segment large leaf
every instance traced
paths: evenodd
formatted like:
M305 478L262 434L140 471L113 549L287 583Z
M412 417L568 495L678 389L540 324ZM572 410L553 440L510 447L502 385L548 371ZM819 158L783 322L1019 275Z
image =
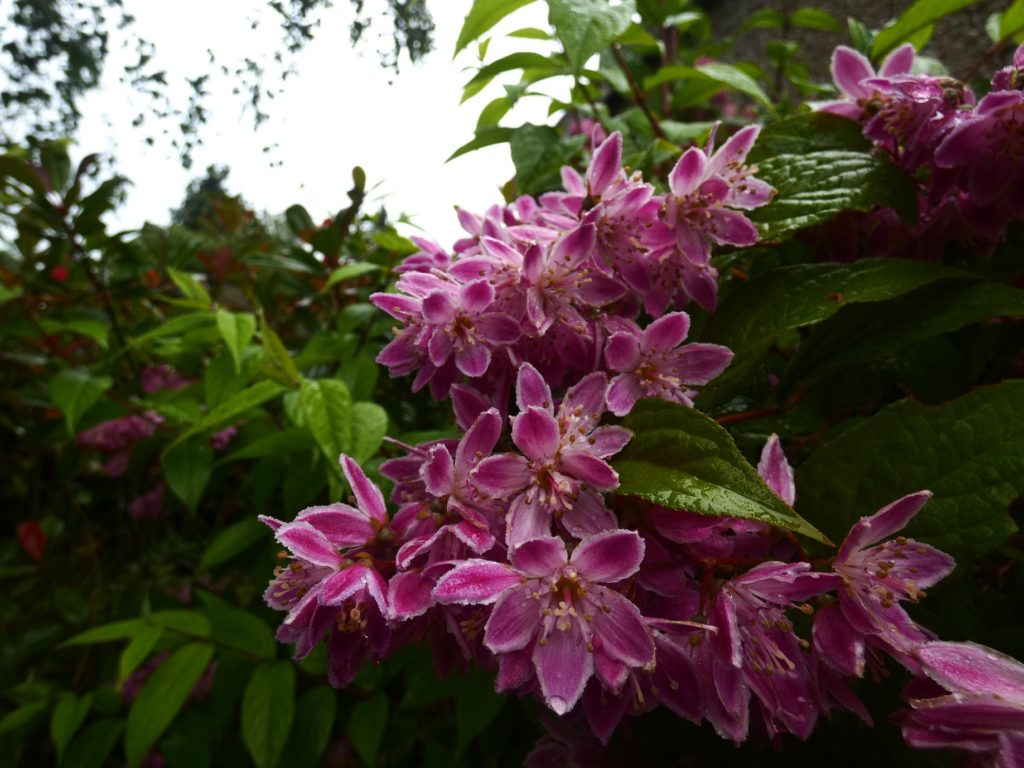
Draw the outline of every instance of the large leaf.
M807 518L839 540L857 519L872 513L905 494L927 489L936 495L907 527L906 534L934 545L957 557L969 557L986 552L1016 530L1006 508L1024 492L1024 381L1013 380L982 388L940 406L927 406L907 400L892 405L850 429L811 455L797 470L798 508Z
M313 447L314 443L309 431L305 428L293 427L270 433L259 438L235 451L220 462L224 463L249 458L261 458L269 456L279 456L296 451L305 450Z
M276 645L271 631L264 621L254 614L244 610L227 607L220 607L210 612L211 636L220 647L247 657L273 661L276 651Z
M470 43L480 37L504 18L516 10L534 1L532 0L475 0L464 21L457 40L454 54L456 55Z
M200 308L209 308L211 304L211 298L205 287L195 278L190 274L168 267L168 275L174 284L183 293L184 301L179 303Z
M275 381L287 387L293 387L298 385L301 377L291 356L278 335L268 326L264 325L261 330L262 340L262 346L266 362L266 374Z
M352 435L351 454L356 461L361 464L374 455L387 433L388 417L387 412L378 404L371 402L358 402L353 405L352 412Z
M228 348L233 360L236 374L240 373L243 353L254 335L256 328L256 317L249 313L235 313L222 309L218 309L216 315L216 321L218 329Z
M164 628L158 624L147 623L129 642L122 653L119 661L118 678L119 685L144 662L164 632Z
M895 260L865 260L847 264L820 263L779 268L754 277L731 290L706 326L701 340L725 345L734 351L735 356L729 368L703 392L700 403L705 407L725 401L733 394L767 352L776 338L786 331L825 320L846 306L861 302L874 302L897 297L936 280L972 279L972 275L929 263Z
M71 692L65 692L60 695L52 713L50 725L50 735L57 752L57 760L58 764L62 761L64 753L69 743L92 708L93 694L89 692L80 697Z
M190 511L195 512L207 484L212 474L213 460L212 449L206 441L195 441L188 443L181 443L173 447L162 456L161 463L164 478L168 487L186 506Z
M295 700L295 668L291 661L265 662L255 670L247 686L243 698L241 712L242 737L248 750L258 768L275 768L288 738L294 714Z
M695 68L706 76L752 98L760 104L770 110L774 110L773 103L761 87L752 77L742 70L732 65L721 63L708 63L699 65Z
M604 0L548 0L549 20L562 44L571 66L576 73L581 72L588 59L605 48L629 27L636 9L634 0L625 0L614 6Z
M1024 291L1000 283L945 281L923 287L897 299L846 307L816 329L803 344L788 368L782 384L783 392L800 384L805 385L850 368L893 357L912 344L991 318L1024 315Z
M347 726L347 732L350 742L359 756L370 766L376 766L380 746L387 724L389 705L388 697L383 694L378 694L371 698L359 703L352 709Z
M92 723L72 741L68 749L66 758L62 764L63 768L99 768L105 764L110 753L115 746L125 726L124 720L105 718Z
M516 129L510 140L511 156L516 169L516 181L521 192L528 194L536 194L560 186L560 169L579 148L585 138L581 136L570 139L563 139L560 133L551 127L534 125L528 123Z
M245 413L280 395L286 391L286 387L274 381L262 380L234 395L211 410L204 418L180 435L172 444L171 449L194 435L205 433L234 422Z
M496 718L506 702L506 698L494 692L493 674L477 671L458 683L455 715L456 737L456 755L460 756L464 754L466 749Z
M200 560L198 571L206 570L229 560L244 551L267 535L268 529L254 517L246 518L218 532L204 552Z
M327 686L321 685L305 692L297 701L294 724L284 752L287 756L287 768L314 768L318 765L329 741L335 720L337 707L335 691Z
M634 432L634 438L613 463L620 476L620 485L615 494L637 496L665 507L705 515L734 517L760 521L798 532L821 541L828 541L817 529L798 515L773 493L739 451L728 432L699 410L659 400L646 400L639 403L622 424Z
M93 376L83 371L72 369L65 369L56 375L50 384L50 393L51 399L64 415L69 433L73 434L78 420L102 395L112 385L113 380L106 376Z
M136 766L171 723L180 710L192 689L202 675L213 656L214 646L207 642L198 642L186 645L174 653L152 674L131 706L125 736L125 751L129 766Z
M353 437L353 406L351 396L346 385L338 379L323 379L321 380L303 380L300 392L301 406L307 425L328 461L329 466L337 469L340 453L351 453Z
M892 24L881 30L875 38L871 53L874 58L879 59L904 42L911 40L915 34L946 16L976 3L978 0L918 0L909 8Z
M790 232L824 222L844 210L870 210L878 206L892 207L908 218L914 216L917 193L909 179L890 162L873 151L856 122L839 116L825 113L812 113L779 121L765 128L750 154L750 161L758 166L758 177L776 188L776 195L770 204L751 213L764 239L776 239Z

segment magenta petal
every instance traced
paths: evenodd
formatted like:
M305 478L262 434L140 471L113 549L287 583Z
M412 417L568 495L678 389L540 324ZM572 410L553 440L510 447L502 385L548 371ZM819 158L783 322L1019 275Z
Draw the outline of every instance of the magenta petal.
M485 279L479 279L462 286L460 290L460 305L470 313L477 314L487 309L494 300L496 292L490 282Z
M506 314L484 314L477 319L475 327L481 337L492 344L509 344L518 340L521 335L521 324Z
M625 333L613 333L605 343L605 361L609 369L618 372L632 372L641 364L641 353L639 341L636 336Z
M601 307L616 301L624 296L627 288L619 281L599 274L592 274L589 278L583 281L579 289L579 297L583 303L595 307Z
M645 549L643 541L636 532L620 529L608 531L587 537L574 550L570 562L586 580L597 582L612 583L620 581L632 575L638 570L643 559Z
M607 402L609 410L617 416L624 416L630 412L635 404L643 395L642 387L638 378L631 374L625 373L613 378L607 392Z
M498 672L496 677L495 686L496 691L500 693L516 689L533 679L534 669L529 654L525 651L514 651L498 655Z
M687 385L703 385L716 378L727 368L734 356L732 350L726 347L714 344L700 343L685 344L679 351L677 360L674 367L676 375Z
M432 594L434 583L420 572L409 571L395 574L391 579L388 586L388 602L390 610L390 618L401 621L407 620L423 614L434 604Z
M731 187L725 202L729 207L745 209L751 209L759 207L770 201L774 196L776 192L775 188L765 182L752 177L748 177L741 183Z
M915 56L915 51L913 45L909 43L905 43L894 50L886 57L879 70L878 75L885 78L909 73L912 68Z
M618 473L606 462L584 450L563 450L559 467L560 471L585 482L599 490L606 491L614 489L619 483Z
M381 523L386 523L388 518L383 496L379 488L369 480L357 463L347 455L342 454L340 460L342 469L354 494L359 508L371 517Z
M456 347L455 360L456 367L467 376L474 378L482 376L488 369L491 358L490 350L482 343L467 340L462 347Z
M572 425L577 429L584 432L590 431L594 427L605 410L605 395L607 387L607 377L602 372L596 372L586 376L572 387L568 389L559 410L559 419Z
M1024 665L1012 658L987 647L972 643L944 642L929 642L918 648L915 655L921 660L925 674L939 685L953 693L992 694L1019 708L1024 706Z
M594 491L589 489L584 489L575 500L571 509L565 511L561 519L562 526L575 537L580 538L617 528L618 522L614 514L604 505L602 497Z
M550 536L552 511L547 507L540 504L535 501L529 501L525 493L516 497L510 505L506 525L506 535L507 545L511 548L532 539Z
M354 565L333 574L324 580L320 591L319 600L321 605L337 606L364 589L367 585L367 573L370 569L361 565Z
M490 407L491 403L487 398L474 388L469 386L456 384L451 387L451 397L453 409L458 426L464 430L468 429L480 415Z
M710 237L719 244L730 244L740 246L749 246L757 242L758 238L757 229L746 216L739 212L724 208L717 207L710 210L711 222Z
M553 627L544 640L535 644L533 660L545 702L556 714L563 715L574 707L582 694L587 681L593 673L593 655L586 649L586 642L577 621L571 621L565 631Z
M723 174L727 172L730 166L740 165L746 157L757 138L760 132L760 125L748 125L729 138L714 154L708 163L707 174Z
M703 177L707 161L706 157L703 151L695 147L690 147L679 159L669 175L669 183L672 193L678 196L687 196L695 190Z
M838 562L846 560L854 552L877 543L903 529L933 495L930 491L921 491L906 496L888 505L874 515L862 518L854 524L836 556Z
M794 504L796 495L793 470L786 458L777 435L773 434L768 439L763 448L757 469L759 474L772 491L790 507Z
M815 614L813 629L813 640L815 649L827 664L845 676L861 677L864 671L865 657L864 635L849 625L837 604L829 604Z
M560 434L558 424L553 415L536 406L529 406L527 410L512 420L512 438L514 443L528 459L541 460L551 458L558 452L560 445Z
M575 267L589 257L593 251L596 241L596 227L591 224L582 225L568 233L554 246L552 258L565 263L570 268Z
M526 540L511 549L509 555L512 565L525 576L537 578L547 576L566 564L568 558L564 542L561 539L549 536Z
M541 615L540 604L532 596L535 587L530 584L522 584L507 591L498 598L485 627L484 644L494 653L505 653L524 649L538 632L541 624Z
M502 428L502 420L496 408L490 408L479 413L472 422L456 449L455 461L461 473L478 462L480 457L486 457L492 452L501 434Z
M431 334L427 345L427 349L431 362L436 366L440 366L444 365L450 356L454 348L454 341L451 335L446 332L444 328L436 328L430 332Z
M845 46L838 46L833 54L831 66L834 81L843 93L855 100L871 96L870 89L860 85L860 81L874 76L875 72L869 61L861 54L854 50Z
M344 504L337 503L332 505L311 507L303 510L296 518L296 522L307 522L325 535L333 548L347 548L364 544L375 536L376 532L368 515L359 510Z
M338 551L324 534L307 522L293 522L284 525L276 531L275 538L291 552L298 557L316 565L337 568L341 560Z
M523 363L519 368L517 376L516 395L517 405L520 411L524 411L531 406L535 406L553 413L552 397L551 392L543 376L530 363Z
M533 476L529 469L527 459L517 454L506 453L486 458L471 472L471 477L476 486L485 492L501 497L509 497L517 493L529 483Z
M658 698L677 715L696 723L701 720L700 693L698 681L690 655L661 633L655 633L656 653L656 665L653 676ZM683 643L689 642L684 638Z
M675 348L686 338L690 325L690 317L682 311L666 314L654 321L642 333L642 346L645 353L664 352Z
M420 466L419 475L428 493L432 496L438 498L448 495L452 492L454 480L454 462L447 448L443 445L434 445L429 450L427 460Z
M594 455L605 459L619 452L632 439L633 435L628 429L616 426L602 426L593 431L588 438L588 451Z
M600 198L608 187L618 176L621 170L622 134L616 130L594 151L586 176L590 192L595 197Z
M593 603L599 606L594 613L591 626L595 637L600 639L602 650L613 658L631 667L641 667L650 666L655 660L655 645L637 607L621 594L600 586L592 586L590 596Z
M422 311L424 319L433 324L439 324L447 322L455 312L456 306L455 301L449 294L439 291L435 291L424 298L422 304Z
M258 515L257 518L260 522L271 528L271 530L276 531L284 525L287 524L282 521L276 519L265 515Z
M493 561L478 559L468 559L447 573L438 581L433 593L435 599L439 602L447 604L455 603L467 605L474 604L489 604L494 602L502 592L521 583L522 577L507 565Z

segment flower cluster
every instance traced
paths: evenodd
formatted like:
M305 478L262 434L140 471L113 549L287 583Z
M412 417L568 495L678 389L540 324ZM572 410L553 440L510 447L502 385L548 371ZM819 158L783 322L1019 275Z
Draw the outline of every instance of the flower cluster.
M931 259L940 258L943 244L951 239L984 250L991 250L1004 236L1010 222L1024 218L1024 196L1020 179L1024 158L1024 45L1015 52L1012 65L997 72L991 83L991 91L978 102L968 85L947 77L911 73L915 52L909 43L891 52L877 72L863 55L843 46L836 49L832 63L833 78L843 98L821 105L819 109L860 121L865 136L894 160L919 186L918 222L910 228L889 208L844 222L871 234L868 252Z

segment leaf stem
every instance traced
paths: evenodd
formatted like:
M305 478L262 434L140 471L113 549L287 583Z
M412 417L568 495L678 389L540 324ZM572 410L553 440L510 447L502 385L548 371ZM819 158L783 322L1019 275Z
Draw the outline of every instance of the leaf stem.
M627 79L634 99L640 108L651 127L656 138L668 140L658 120L650 110L645 94L640 88L621 51L621 46L617 42L612 44L612 51L618 65Z

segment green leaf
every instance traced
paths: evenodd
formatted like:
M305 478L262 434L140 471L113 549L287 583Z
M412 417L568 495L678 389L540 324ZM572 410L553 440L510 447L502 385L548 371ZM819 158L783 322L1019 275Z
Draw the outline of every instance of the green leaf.
M556 59L533 52L517 52L503 57L480 68L469 82L465 86L461 101L464 102L481 90L497 75L508 71L523 70L557 71L562 67Z
M147 657L163 634L164 628L158 624L146 624L134 635L121 654L119 662L118 679L119 686L133 671L138 668Z
M771 100L756 81L745 72L734 66L721 63L709 63L699 65L695 68L704 75L731 88L749 96L770 111L774 111L774 106Z
M39 321L40 327L48 333L53 334L66 332L76 334L90 338L97 342L100 346L106 348L108 345L109 323L88 318L77 318L64 321L44 318Z
M850 368L893 357L912 344L985 320L998 317L1019 317L1024 315L1024 291L1000 283L946 281L923 287L897 299L847 307L819 327L806 339L788 367L781 386L783 392L799 385L807 385Z
M478 149L496 144L508 142L515 133L516 129L496 126L482 128L478 128L473 139L459 147L447 158L446 162Z
M539 40L547 41L551 39L551 34L545 30L534 27L527 27L508 33L507 37L513 38Z
M873 58L879 59L903 43L911 39L915 33L946 16L975 4L978 0L918 0L909 8L892 24L881 30L877 35L872 46L871 53Z
M93 376L86 372L75 369L65 369L56 375L50 383L50 398L64 415L69 434L74 434L76 425L81 416L113 385L113 378L105 376Z
M198 566L198 571L204 571L229 560L246 550L258 541L263 540L268 534L268 529L254 517L246 518L218 532L203 553Z
M32 728L49 706L46 700L29 702L5 714L0 720L0 735Z
M208 312L195 312L190 314L178 315L170 318L154 329L130 340L128 346L133 347L141 346L153 340L167 336L181 334L195 330L214 321L213 316Z
M485 672L476 671L458 683L455 716L456 740L456 756L461 757L467 748L497 717L506 701L505 697L495 693L493 675Z
M120 737L125 725L124 720L107 718L92 723L76 738L72 741L67 751L67 756L62 768L99 768L107 763L107 759Z
M618 495L637 496L665 507L705 515L727 516L760 521L800 533L820 541L828 541L817 529L793 511L767 487L754 468L745 460L727 431L698 410L659 400L643 400L622 423L634 433L633 439L613 463L620 476L620 485L614 493Z
M357 402L352 407L352 438L351 455L358 463L362 464L376 453L387 433L388 415L384 408L374 402Z
M292 427L266 435L239 449L221 461L222 463L251 458L261 458L269 456L278 456L297 451L304 450L313 447L314 443L312 437L307 429L298 427Z
M840 34L844 31L844 27L834 16L823 10L811 7L805 7L798 10L791 15L789 20L791 25L808 29L812 29Z
M944 279L974 279L968 274L930 263L896 260L864 260L848 264L821 263L783 267L753 277L727 294L705 328L701 340L725 345L734 351L734 358L729 368L704 391L699 402L704 407L724 402L742 383L768 351L776 338L786 331L825 320L847 305L895 298L934 281Z
M249 313L235 313L219 308L216 313L216 321L218 329L228 348L233 360L236 374L240 374L243 353L250 342L256 330L256 317Z
M998 39L1003 40L1011 38L1015 38L1024 31L1024 0L1015 0L1002 15L999 23L998 32Z
M188 304L200 308L208 309L211 305L211 298L205 287L189 274L169 267L167 271L169 277L182 293Z
M511 154L516 170L516 181L521 192L528 194L534 194L556 187L560 182L560 169L582 145L583 136L567 140L563 139L558 131L548 126L539 126L527 123L516 129L510 140Z
M382 269L380 265L367 262L354 262L340 267L334 270L325 282L321 292L325 292L336 284L348 281Z
M4 284L0 284L0 304L6 303L8 301L15 299L23 294L23 289L20 285L10 286Z
M52 714L50 725L50 735L57 752L57 764L63 761L65 750L92 708L93 694L89 692L80 697L70 692L60 694Z
M162 455L161 462L163 475L168 487L186 506L190 511L194 513L212 474L213 460L212 449L206 441L196 441L188 443L180 443L175 445Z
M196 435L214 430L237 420L245 413L280 395L286 391L286 387L273 381L263 380L234 395L214 408L199 422L176 438L168 450L175 448L186 440Z
M291 231L301 239L307 239L317 228L310 215L306 209L300 205L293 205L286 209L285 214L286 222Z
M895 403L847 430L811 455L797 470L798 506L804 515L840 540L853 523L908 493L929 489L936 495L906 528L905 534L938 547L958 558L970 558L994 548L1016 529L1006 509L1024 490L1024 381L1009 380L997 385L983 387L940 406L927 406L908 400Z
M378 753L388 720L389 702L387 696L381 693L359 703L352 710L347 725L347 734L350 742L358 755L371 767L376 765Z
M372 240L386 250L394 253L401 257L407 256L417 252L420 248L411 241L391 229L385 229L376 232L371 235Z
M67 646L84 645L130 639L143 629L145 625L142 619L132 619L128 620L118 621L92 628L76 635L61 644L61 646Z
M189 637L210 637L210 620L203 614L194 610L164 610L155 612L145 617L144 621L148 624L160 626L175 633Z
M204 642L185 645L168 658L149 678L131 707L128 717L125 738L125 752L129 766L135 767L161 736L177 715L192 689L204 672L213 657L214 645Z
M307 426L333 469L340 472L338 465L340 453L350 453L353 440L353 406L351 396L345 384L339 380L333 379L310 380L303 379L300 391L300 402Z
M241 723L243 740L257 768L275 768L287 741L293 718L295 705L295 669L291 661L267 662L257 667L245 689L241 710Z
M913 218L917 197L916 191L909 179L891 163L873 152L856 122L828 113L812 113L778 121L763 130L750 155L750 161L759 167L758 177L776 188L776 195L770 204L750 214L765 239L776 239L795 230L822 223L844 210L871 210L878 206L892 206L906 218Z
M294 387L298 385L301 378L292 358L276 333L264 322L261 332L263 349L266 361L266 372L268 376L278 383L288 387Z
M457 40L453 57L463 50L470 43L479 38L501 20L513 12L526 5L530 4L534 0L475 0L464 21Z
M264 660L273 660L276 652L276 645L271 631L264 621L254 614L240 609L218 609L210 612L211 637L224 649Z
M294 722L284 753L287 757L287 768L316 768L319 764L331 736L336 716L337 705L335 691L326 686L319 686L305 692L297 701Z
M548 0L549 20L562 44L574 73L579 74L590 57L602 50L627 30L636 11L634 0L624 0L614 7L604 0Z

